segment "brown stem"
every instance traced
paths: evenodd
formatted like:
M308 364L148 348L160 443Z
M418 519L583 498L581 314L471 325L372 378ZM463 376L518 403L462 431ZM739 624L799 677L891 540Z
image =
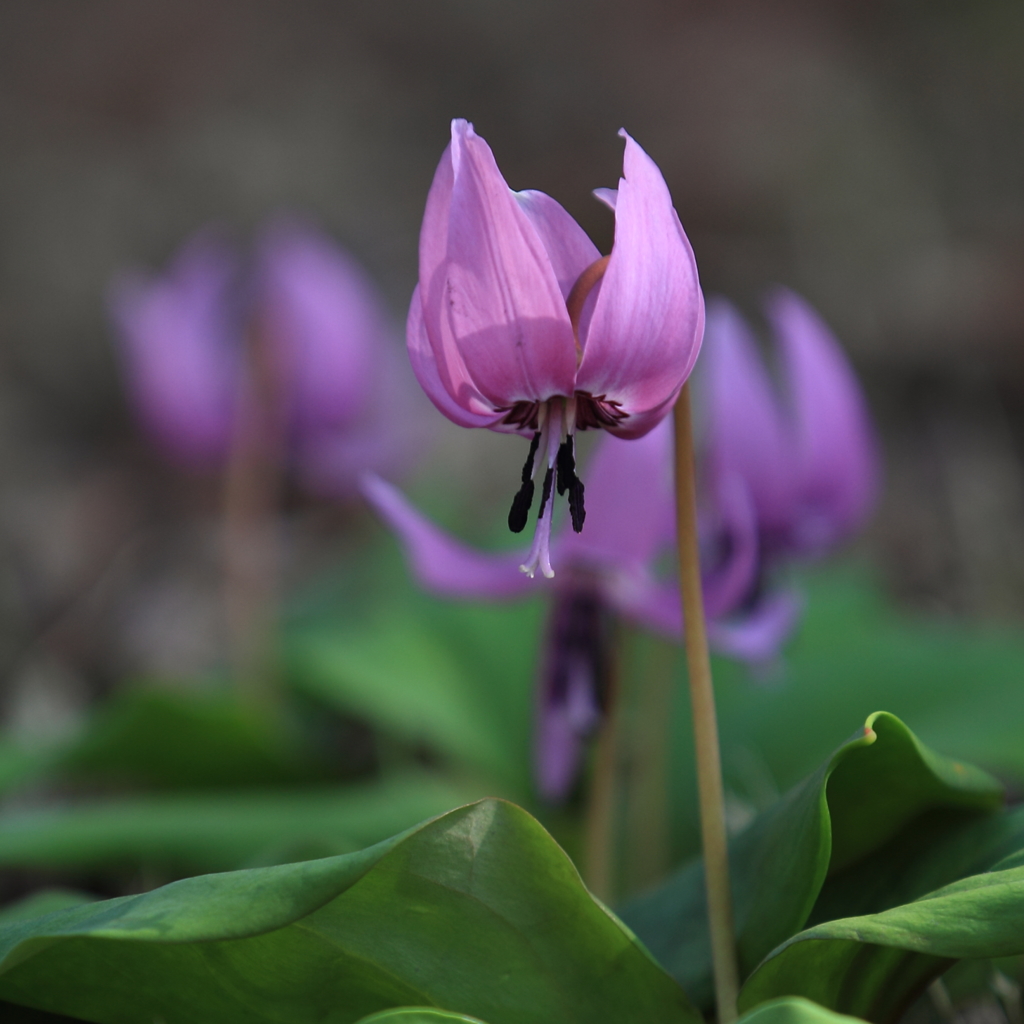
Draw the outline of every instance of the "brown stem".
M688 382L683 388L674 410L675 432L677 516L679 564L695 746L700 813L714 981L719 1024L731 1024L737 1017L738 972L733 926L722 776L715 706L702 595L697 530L696 485L689 388Z
M240 398L231 451L225 471L223 515L224 573L224 597L232 678L238 694L256 703L272 700L276 654L275 631L279 547L276 512L279 496L283 440L283 427L269 345L256 330L250 338L247 372Z

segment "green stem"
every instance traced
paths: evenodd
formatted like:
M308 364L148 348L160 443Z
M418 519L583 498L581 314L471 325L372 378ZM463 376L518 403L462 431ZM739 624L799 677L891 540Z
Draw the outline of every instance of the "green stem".
M722 776L715 706L702 595L697 530L696 486L689 388L686 383L674 410L676 466L677 528L680 578L694 734L700 813L714 981L719 1024L731 1024L737 1017L738 971L733 928Z

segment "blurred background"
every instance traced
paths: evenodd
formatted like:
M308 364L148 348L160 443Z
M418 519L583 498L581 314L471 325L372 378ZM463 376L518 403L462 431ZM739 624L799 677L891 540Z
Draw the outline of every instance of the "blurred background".
M139 429L129 411L106 306L108 283L124 267L160 268L194 230L213 220L245 240L266 216L285 209L309 217L363 262L386 296L398 340L412 286L422 205L453 116L467 117L490 144L511 187L542 189L557 198L607 252L613 223L589 190L617 183L624 125L662 167L696 254L706 292L728 295L759 325L763 291L780 282L805 295L841 337L865 385L885 450L883 505L855 552L902 613L1017 633L1024 609L1024 7L1009 0L950 2L602 0L406 0L155 2L132 0L7 0L0 8L0 594L0 717L9 735L29 743L69 735L91 706L130 679L202 680L225 660L217 555L218 483L168 466ZM501 435L459 429L435 416L433 448L416 474L422 494L448 493L447 525L477 539L496 536L524 452ZM289 495L285 592L300 595L347 585L339 564L379 531L356 507ZM357 743L360 723L345 719L346 743Z

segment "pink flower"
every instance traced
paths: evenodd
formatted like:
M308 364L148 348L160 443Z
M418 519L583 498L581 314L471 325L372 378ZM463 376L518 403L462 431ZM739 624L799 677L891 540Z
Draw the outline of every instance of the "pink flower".
M414 575L425 589L448 597L491 600L517 597L543 588L551 593L552 607L538 684L535 741L535 771L539 792L550 800L565 797L575 779L583 743L600 719L603 708L609 615L617 614L676 640L681 634L682 620L678 586L656 574L656 564L674 545L671 421L665 420L639 440L627 441L611 436L602 439L587 467L591 481L588 527L582 535L563 527L553 541L553 554L565 568L554 581L518 573L524 552L488 553L469 548L423 517L395 487L372 475L363 479L363 493L401 540ZM715 524L731 538L727 552L705 577L704 590L710 619L732 611L749 590L758 568L756 526L747 504L724 505Z
M258 356L273 409L256 409L255 416L274 420L285 435L288 461L303 486L317 494L350 494L361 471L395 469L416 446L407 412L412 394L382 305L367 275L352 258L312 228L279 218L261 232L247 273L238 253L213 231L204 230L183 246L165 273L149 278L137 273L123 275L112 288L110 303L131 396L140 420L169 455L190 466L218 466L226 460L240 422L260 400L254 382Z
M782 346L786 402L771 382L748 328L732 307L720 299L710 306L703 371L697 382L704 409L700 532L704 595L710 643L718 651L757 665L772 662L799 619L802 602L795 589L780 584L779 574L794 557L823 553L863 524L877 493L878 468L873 436L857 382L836 340L801 298L779 290L768 306ZM553 538L553 555L565 568L551 583L516 572L524 552L486 553L469 548L423 517L394 487L375 477L364 478L363 493L401 540L414 575L425 589L455 599L508 599L545 587L553 599L537 688L535 773L540 794L555 801L568 794L577 773L583 745L602 715L606 687L608 620L615 613L671 638L680 639L683 626L678 590L673 580L659 578L654 567L675 544L671 424L665 420L637 441L603 437L587 467L590 479L588 527L582 535L564 528Z
M781 359L782 392L771 381L751 331L734 307L719 298L709 304L700 392L704 398L706 435L703 456L706 488L710 493L703 526L704 564L713 563L716 550L730 550L736 515L721 523L722 494L729 493L736 508L746 506L755 525L758 570L748 582L748 592L731 597L737 613L712 625L712 639L719 650L752 662L773 658L796 615L785 607L787 592L770 583L780 567L795 558L825 554L861 527L876 503L880 474L877 445L860 387L840 345L826 325L803 299L788 290L778 289L768 298L767 311L777 337Z
M600 427L623 438L641 438L668 414L697 357L703 330L704 310L695 261L661 173L648 156L625 132L624 174L617 191L599 190L599 197L615 210L615 242L610 256L603 258L577 223L550 197L537 191L511 192L485 143L465 120L454 120L451 143L440 161L427 201L420 239L419 280L409 310L407 341L414 372L436 407L457 424L531 436L531 446L508 522L514 533L524 529L535 492L535 477L543 466L540 506L534 543L521 569L553 576L549 551L553 488L568 495L574 531L581 532L585 515L583 486L575 473L575 430Z

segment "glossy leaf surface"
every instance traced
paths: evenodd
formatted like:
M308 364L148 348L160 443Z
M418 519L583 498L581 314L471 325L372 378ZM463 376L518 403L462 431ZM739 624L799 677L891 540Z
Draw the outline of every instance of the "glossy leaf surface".
M829 872L839 871L889 842L923 813L935 808L958 812L957 824L965 813L976 815L995 810L1002 801L1002 786L983 771L939 756L922 745L904 725L891 714L872 714L862 732L840 747L823 766L761 815L729 846L741 978L747 976L766 954L805 925ZM712 995L702 864L698 861L686 866L664 885L626 906L622 916L700 1007L710 1007Z
M763 1003L741 1016L737 1024L852 1024L856 1019L827 1009L820 1005L800 997L784 997Z
M802 995L838 1011L881 1022L895 1020L929 980L956 959L1000 957L1024 953L1024 867L1016 867L970 876L912 902L877 914L829 921L800 933L772 953L747 981L741 994L741 1007L752 1007L781 993Z
M109 1024L163 1018L176 1024L352 1021L392 1007L432 1006L499 1024L552 1021L621 1024L700 1024L681 989L655 964L627 930L587 893L570 861L536 821L516 806L492 800L461 808L360 853L314 861L186 879L142 895L94 903L0 926L0 999Z

